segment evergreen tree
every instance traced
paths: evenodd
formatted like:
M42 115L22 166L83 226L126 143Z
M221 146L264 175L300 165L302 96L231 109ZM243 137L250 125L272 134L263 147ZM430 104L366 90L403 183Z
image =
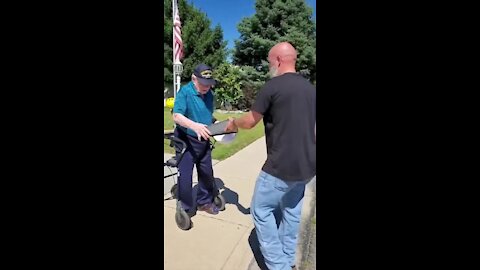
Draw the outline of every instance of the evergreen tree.
M257 12L251 17L244 18L238 25L238 30L240 34L240 38L235 41L235 47L232 60L234 64L241 65L257 66L262 65L264 72L268 72L268 66L267 59L270 48L277 43L283 41L288 41L295 47L298 53L298 57L296 66L297 70L312 81L315 81L316 71L316 44L315 23L312 19L312 8L308 7L305 0L256 0L255 8Z

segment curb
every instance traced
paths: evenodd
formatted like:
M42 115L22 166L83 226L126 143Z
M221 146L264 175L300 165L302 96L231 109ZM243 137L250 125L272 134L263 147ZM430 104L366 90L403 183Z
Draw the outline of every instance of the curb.
M301 226L299 232L296 255L297 253L296 264L298 270L303 270L304 261L308 259L309 252L309 248L311 243L312 237L312 226L311 221L316 212L316 175L307 185L305 193L305 198L304 205L302 211L302 217Z
M304 209L307 211L302 212L302 226L299 233L299 239L297 247L297 269L302 270L316 269L311 266L316 264L315 262L311 263L312 255L312 251L315 252L316 244L316 228L312 221L313 217L316 217L316 178L312 181L311 190L311 198L309 201L308 209Z

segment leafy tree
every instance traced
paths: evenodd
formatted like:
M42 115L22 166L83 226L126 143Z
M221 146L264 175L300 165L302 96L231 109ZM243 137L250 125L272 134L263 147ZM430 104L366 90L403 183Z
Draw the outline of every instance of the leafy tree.
M181 77L182 81L189 81L195 67L200 63L204 63L215 69L218 66L225 61L227 53L226 48L227 42L223 40L223 31L219 24L212 29L210 26L211 23L205 14L192 5L185 0L179 0L178 5L182 27L182 37L184 48L184 58L182 59L183 69ZM173 41L172 0L164 0L164 83L172 83L173 79L173 51L172 46Z
M312 81L314 81L316 74L316 47L315 23L312 19L312 9L306 5L305 0L256 0L256 13L251 17L244 18L238 25L238 30L240 34L240 38L235 41L235 47L232 60L234 64L240 65L259 66L263 66L263 72L268 72L268 63L266 62L270 48L277 43L283 41L288 41L297 49L298 57L296 68Z
M216 100L217 108L225 109L229 110L234 109L242 109L240 110L250 109L255 99L257 92L264 84L267 78L267 75L257 70L251 66L236 66L225 62L214 71L214 76L218 82L214 89Z
M218 67L218 68L214 70L214 76L217 80L217 84L214 88L214 90L216 101L216 107L224 109L230 110L234 108L238 108L240 103L242 102L243 95L242 90L242 73L239 67L231 65L230 63L225 62Z

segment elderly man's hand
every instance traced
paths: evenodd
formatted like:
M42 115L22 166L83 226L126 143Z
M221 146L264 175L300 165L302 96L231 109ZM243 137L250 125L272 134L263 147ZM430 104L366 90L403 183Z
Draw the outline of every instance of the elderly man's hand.
M234 122L234 118L229 117L231 118L228 119L228 123L226 129L223 131L228 132L238 132L238 128L235 124Z
M206 125L199 123L193 123L190 129L192 129L197 135L198 140L202 139L201 138L201 137L205 139L206 141L210 136L211 134Z

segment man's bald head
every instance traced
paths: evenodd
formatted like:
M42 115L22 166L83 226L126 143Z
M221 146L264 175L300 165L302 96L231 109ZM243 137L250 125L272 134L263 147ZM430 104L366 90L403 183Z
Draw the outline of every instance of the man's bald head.
M286 42L282 42L275 45L270 49L269 54L269 58L271 54L273 57L277 57L277 56L285 59L288 61L296 61L297 53L295 49L290 43Z
M280 42L272 47L269 52L268 57L269 67L273 77L281 75L287 72L296 72L295 65L297 57L297 53L294 47L290 43L286 42Z

